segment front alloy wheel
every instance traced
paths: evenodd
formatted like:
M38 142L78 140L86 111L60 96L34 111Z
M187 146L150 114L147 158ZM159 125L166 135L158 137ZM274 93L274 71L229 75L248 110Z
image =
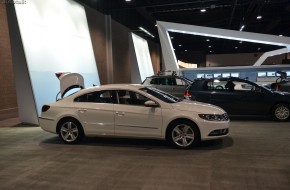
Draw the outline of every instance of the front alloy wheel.
M273 114L274 118L279 121L285 121L289 119L290 114L289 107L285 106L287 105L279 104L281 105L276 105L274 109Z
M81 127L79 123L74 120L70 119L65 121L61 124L59 131L59 137L66 143L71 144L75 143L79 141L83 138L83 132Z
M182 123L174 124L171 130L170 139L172 143L173 144L177 147L180 148L184 148L184 149L192 147L195 143L199 141L199 135L198 131L194 125L189 122L184 122Z

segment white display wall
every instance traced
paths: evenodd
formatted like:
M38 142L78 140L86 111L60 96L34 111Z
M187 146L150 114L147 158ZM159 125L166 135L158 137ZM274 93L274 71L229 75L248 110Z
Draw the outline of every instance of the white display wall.
M94 55L84 7L74 1L68 0L28 0L25 5L20 4L16 4L15 8L18 22L25 55L33 92L38 114L40 114L42 105L49 102L55 101L55 98L60 89L59 81L55 75L56 72L64 71L65 72L75 72L80 73L84 78L86 88L94 85L100 85L99 77Z
M153 67L149 50L149 47L147 42L148 41L133 33L132 34L132 38L133 50L130 50L136 54L133 55L134 59L132 60L134 60L132 64L137 64L138 68L134 65L132 70L132 74L134 75L138 75L139 76L134 76L132 80L133 83L140 83L146 79L146 77L151 76L154 74Z

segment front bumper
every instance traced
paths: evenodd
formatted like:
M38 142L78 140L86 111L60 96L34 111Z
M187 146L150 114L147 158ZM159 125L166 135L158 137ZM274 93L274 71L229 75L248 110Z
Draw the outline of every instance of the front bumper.
M201 137L202 142L204 140L206 140L217 139L225 137L229 135L229 121L209 121L203 120L199 125Z

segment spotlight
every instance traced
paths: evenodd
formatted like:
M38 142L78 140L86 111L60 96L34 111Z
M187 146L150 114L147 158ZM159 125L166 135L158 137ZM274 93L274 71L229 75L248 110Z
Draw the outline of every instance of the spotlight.
M199 11L202 12L206 12L206 10L207 9L203 8Z
M238 31L242 31L245 27L245 25L241 25L240 30Z

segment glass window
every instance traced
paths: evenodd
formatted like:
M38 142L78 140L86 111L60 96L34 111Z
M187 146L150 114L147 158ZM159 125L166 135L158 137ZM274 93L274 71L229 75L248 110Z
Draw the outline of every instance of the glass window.
M222 77L228 78L226 77L230 77L230 73L224 73L223 72Z
M155 88L148 88L150 87L139 89L161 100L167 103L175 103L180 101L183 99L180 99L165 92L159 90Z
M227 91L241 91L245 92L247 91L252 92L250 91L255 91L256 88L257 87L249 83L241 81L229 80L226 81L222 80L221 81L216 79L211 81L210 81L206 84L205 88L207 88L207 90L213 90L218 91L216 90Z
M231 77L239 77L239 73L231 73Z
M197 78L205 78L205 74L197 74Z
M226 90L226 87L225 87L227 83L227 81L222 81L215 79L216 80L212 80L208 82L207 83L205 87L207 90Z
M158 78L151 78L150 83L150 84L157 85L159 84L159 82Z
M185 83L185 82L179 78L176 78L176 84L179 85L183 85L184 87Z
M149 77L145 79L142 84L147 85L153 84L157 84L158 82L159 81L155 78L154 78Z
M275 77L275 72L267 72L267 76L270 77Z
M162 85L176 85L176 81L175 78L169 77L161 77L163 78L159 78L159 84Z
M209 78L207 79L213 78L213 75L211 74L205 74L205 78Z
M221 78L222 76L222 74L220 73L215 73L214 76L214 78Z
M258 77L266 77L266 72L258 72Z
M150 99L138 93L131 91L123 90L119 90L117 91L119 100L119 104L131 105L136 106L145 106L144 103Z
M114 93L111 91L96 91L94 92L88 93L78 97L73 101L78 102L83 102L100 103L116 103L116 99Z
M253 84L241 81L232 81L234 85L234 91L241 92L247 92L251 93L256 92L261 92L261 87L257 86L258 85L253 85Z

